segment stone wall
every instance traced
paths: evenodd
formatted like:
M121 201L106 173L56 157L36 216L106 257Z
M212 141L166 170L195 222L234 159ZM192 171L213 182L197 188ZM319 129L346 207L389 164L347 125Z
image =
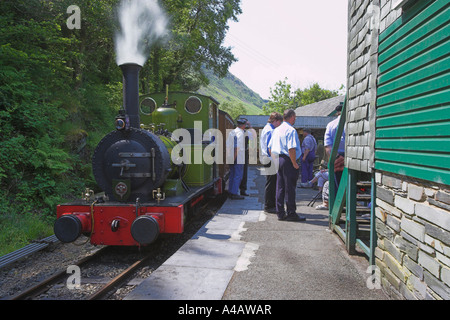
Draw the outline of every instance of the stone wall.
M378 241L375 253L376 259L376 264L380 269L382 277L382 285L386 292L395 298L418 299L450 299L450 187L431 184L425 181L414 180L410 178L377 171L376 176L377 188L376 211L376 226Z

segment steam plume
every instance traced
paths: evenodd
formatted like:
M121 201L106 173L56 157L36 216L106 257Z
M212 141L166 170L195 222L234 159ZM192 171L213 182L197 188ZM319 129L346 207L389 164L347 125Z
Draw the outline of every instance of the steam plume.
M157 0L123 0L118 8L118 17L120 29L116 34L115 40L116 58L117 65L121 65L125 63L135 63L143 66L147 59L149 50L152 44L157 40L167 34L167 28L168 20L165 13L159 5Z

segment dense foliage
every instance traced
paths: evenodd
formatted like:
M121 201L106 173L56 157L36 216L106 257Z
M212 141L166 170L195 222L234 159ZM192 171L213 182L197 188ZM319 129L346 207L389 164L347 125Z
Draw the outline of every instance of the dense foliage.
M48 214L53 212L55 204L63 198L78 194L85 183L92 184L89 165L90 153L101 135L112 128L109 123L120 104L120 74L113 66L112 42L100 24L101 13L93 8L84 15L83 28L79 30L68 30L66 24L66 2L29 1L4 1L0 3L0 44L0 99L1 103L0 118L1 145L0 160L0 207L2 213L44 212ZM95 26L95 32L86 32L90 26ZM105 8L103 3L98 9Z
M268 103L262 108L266 114L270 114L272 112L278 112L283 113L284 110L292 108L293 109L337 96L340 92L337 90L330 90L322 88L318 83L314 83L307 88L301 89L301 88L294 90L286 77L283 81L278 81L275 85L275 87L270 89L271 95ZM339 90L343 89L342 85Z
M0 6L0 230L3 234L6 218L19 214L40 214L53 218L55 205L65 199L78 198L85 187L96 188L92 175L90 161L93 151L101 137L113 129L113 120L122 102L122 75L116 64L114 51L115 11L118 0L79 0L75 3L81 10L81 29L69 29L66 24L69 16L66 9L74 3L70 0L1 0ZM155 46L141 72L141 93L159 90L168 84L175 89L197 89L208 81L201 71L202 64L219 75L225 75L229 66L235 59L229 49L221 45L227 29L227 20L236 18L240 11L240 0L162 0L161 4L170 18L169 38Z

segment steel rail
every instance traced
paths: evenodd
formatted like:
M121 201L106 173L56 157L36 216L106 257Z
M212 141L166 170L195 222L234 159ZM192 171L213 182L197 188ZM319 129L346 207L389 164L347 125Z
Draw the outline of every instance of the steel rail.
M149 254L134 263L129 267L114 278L108 283L106 284L95 293L88 297L88 300L99 300L109 293L115 286L120 285L122 281L123 281L133 272L140 267L149 259L154 255Z

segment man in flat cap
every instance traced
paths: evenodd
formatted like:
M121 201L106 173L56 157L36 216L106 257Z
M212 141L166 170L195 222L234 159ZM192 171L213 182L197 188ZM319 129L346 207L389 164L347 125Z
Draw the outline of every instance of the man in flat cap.
M230 153L227 157L227 162L230 164L229 185L228 190L230 198L234 200L240 200L245 198L239 194L239 187L243 177L243 173L245 161L245 137L244 130L246 126L247 122L245 119L237 119L237 127L229 133L227 141L227 149ZM232 156L230 162L228 157L228 156Z

